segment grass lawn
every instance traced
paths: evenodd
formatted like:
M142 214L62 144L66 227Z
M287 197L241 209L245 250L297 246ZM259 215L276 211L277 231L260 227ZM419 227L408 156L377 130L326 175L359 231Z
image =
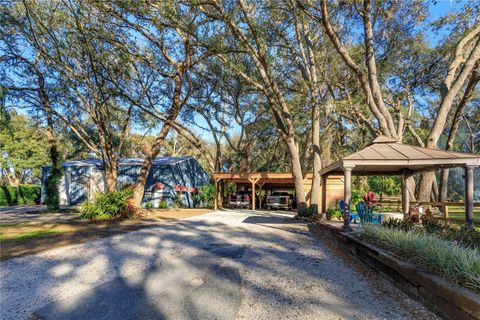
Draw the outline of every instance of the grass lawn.
M459 219L464 220L465 218L465 208L463 207L451 207L449 206L448 208L449 218L455 219ZM474 219L478 222L476 223L480 222L480 208L474 208Z
M3 230L0 230L0 244L5 241L8 240L15 240L19 241L24 240L40 237L43 237L51 235L58 234L62 233L64 231L54 230L40 230L28 231L22 232L24 231L15 230L15 232L10 232L12 231L10 228L9 232L3 232Z
M148 215L142 219L114 220L77 220L55 223L22 223L10 225L0 225L0 260L4 260L29 254L33 254L56 247L89 241L118 234L179 220L198 215L205 214L212 211L211 209L156 209L152 210L148 210Z

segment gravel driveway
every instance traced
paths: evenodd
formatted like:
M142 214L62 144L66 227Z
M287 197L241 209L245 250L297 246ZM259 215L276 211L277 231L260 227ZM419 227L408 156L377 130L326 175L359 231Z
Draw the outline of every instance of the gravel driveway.
M0 319L25 319L33 317L50 319L297 319L437 319L431 313L383 280L378 279L364 268L341 257L308 230L305 224L294 222L288 214L239 211L215 212L152 228L144 229L88 243L58 248L35 255L0 262Z

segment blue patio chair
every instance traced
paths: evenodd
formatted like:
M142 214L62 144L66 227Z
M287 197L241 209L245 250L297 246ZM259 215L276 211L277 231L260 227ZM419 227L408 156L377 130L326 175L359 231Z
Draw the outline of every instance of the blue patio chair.
M360 224L366 223L377 224L381 224L381 214L377 214L373 213L373 207L369 209L365 202L361 201L363 202L359 202L356 206L356 209L360 219Z
M353 223L356 224L358 218L359 219L360 219L358 213L350 211L350 221L354 220L353 221ZM345 203L342 199L339 203L339 206L342 211L343 213L345 208Z

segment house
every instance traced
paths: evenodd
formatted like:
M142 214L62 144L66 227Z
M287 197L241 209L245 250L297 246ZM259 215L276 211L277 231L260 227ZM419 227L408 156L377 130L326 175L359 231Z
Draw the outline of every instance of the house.
M175 200L181 202L183 207L195 207L196 203L195 197L200 187L211 182L211 178L194 157L159 157L154 160L147 179L143 201L143 206L158 207L162 204L172 208ZM59 186L60 200L60 205L80 205L86 200L93 200L96 193L106 191L106 184L105 173L102 167L102 161L98 159L87 159L61 163L64 173ZM121 158L119 162L117 188L135 183L143 162L141 158ZM41 202L45 201L45 182L51 167L46 165L42 172L42 191Z

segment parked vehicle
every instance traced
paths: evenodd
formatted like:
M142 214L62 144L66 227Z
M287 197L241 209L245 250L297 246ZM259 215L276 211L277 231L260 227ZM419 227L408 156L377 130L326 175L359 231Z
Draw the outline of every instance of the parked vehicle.
M227 206L230 208L241 208L250 209L252 204L252 197L250 192L246 191L241 191L234 194L229 194L227 200Z
M275 192L268 196L267 197L266 201L267 209L271 210L272 209L286 209L290 210L292 207L292 202L291 195L287 192Z

